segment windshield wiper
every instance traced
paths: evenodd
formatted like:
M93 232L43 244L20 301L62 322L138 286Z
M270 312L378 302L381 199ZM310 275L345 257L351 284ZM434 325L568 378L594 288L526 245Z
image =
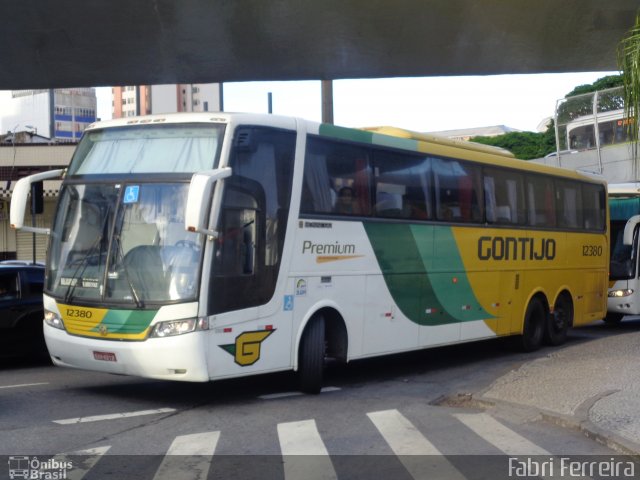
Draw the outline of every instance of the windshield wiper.
M78 265L72 276L68 287L65 293L64 298L65 303L69 303L73 299L73 294L78 283L78 276L83 275L88 265L87 259L94 254L98 246L101 244L102 236L98 236L94 242L83 257L76 261Z
M138 309L139 308L144 308L144 303L141 299L135 288L133 283L130 278L127 268L124 261L124 253L122 247L122 243L118 234L114 239L118 245L116 249L118 257L116 263L117 264L121 262L122 268L126 282L132 294L133 299Z

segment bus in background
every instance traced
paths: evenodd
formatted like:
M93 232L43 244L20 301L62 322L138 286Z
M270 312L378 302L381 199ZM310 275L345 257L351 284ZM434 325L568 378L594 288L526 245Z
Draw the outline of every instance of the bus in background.
M565 98L558 100L556 106L555 119L557 151L533 162L576 170L598 173L610 183L619 183L632 182L639 178L640 170L630 137L629 120L624 113L623 87L608 89Z
M205 381L287 370L297 370L302 391L319 392L326 358L344 361L510 335L525 352L564 343L569 328L603 318L606 313L608 229L606 184L600 178L513 159L498 149L390 128L358 130L270 115L203 113L128 118L97 123L86 130L67 170L48 172L21 179L14 189L10 215L13 228L24 228L24 214L31 183L64 174L50 239L44 297L44 330L49 352L55 365L168 380Z
M609 184L610 230L611 249L610 254L610 278L608 294L608 312L604 322L614 324L620 322L625 315L640 315L640 271L638 267L638 223L640 223L640 183Z

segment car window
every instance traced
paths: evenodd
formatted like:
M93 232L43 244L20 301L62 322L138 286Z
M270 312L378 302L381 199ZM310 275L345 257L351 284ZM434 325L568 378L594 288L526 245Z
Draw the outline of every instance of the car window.
M29 292L31 295L43 293L44 277L44 269L34 270L30 269L26 271L29 287Z
M0 301L13 298L17 298L19 293L19 289L18 276L17 272L2 272L0 275Z

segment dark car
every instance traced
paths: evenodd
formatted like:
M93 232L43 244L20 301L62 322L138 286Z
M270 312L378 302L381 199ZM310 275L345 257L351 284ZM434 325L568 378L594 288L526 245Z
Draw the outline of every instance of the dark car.
M46 345L44 341L42 324L44 315L43 304L44 265L15 261L9 261L0 263L0 356L27 355L34 355L43 356L47 355Z

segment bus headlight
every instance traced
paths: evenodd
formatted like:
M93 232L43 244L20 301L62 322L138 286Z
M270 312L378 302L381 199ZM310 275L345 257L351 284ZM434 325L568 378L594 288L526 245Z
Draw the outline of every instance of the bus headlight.
M49 326L63 330L65 329L64 324L60 316L56 313L52 311L45 310L44 316L44 320Z
M150 337L154 338L159 338L184 334L199 330L208 330L208 321L205 317L200 319L192 318L190 319L186 319L160 322L153 327Z
M632 295L635 291L631 289L621 289L619 290L615 290L609 291L608 296L608 297L612 298L616 298L625 297Z

